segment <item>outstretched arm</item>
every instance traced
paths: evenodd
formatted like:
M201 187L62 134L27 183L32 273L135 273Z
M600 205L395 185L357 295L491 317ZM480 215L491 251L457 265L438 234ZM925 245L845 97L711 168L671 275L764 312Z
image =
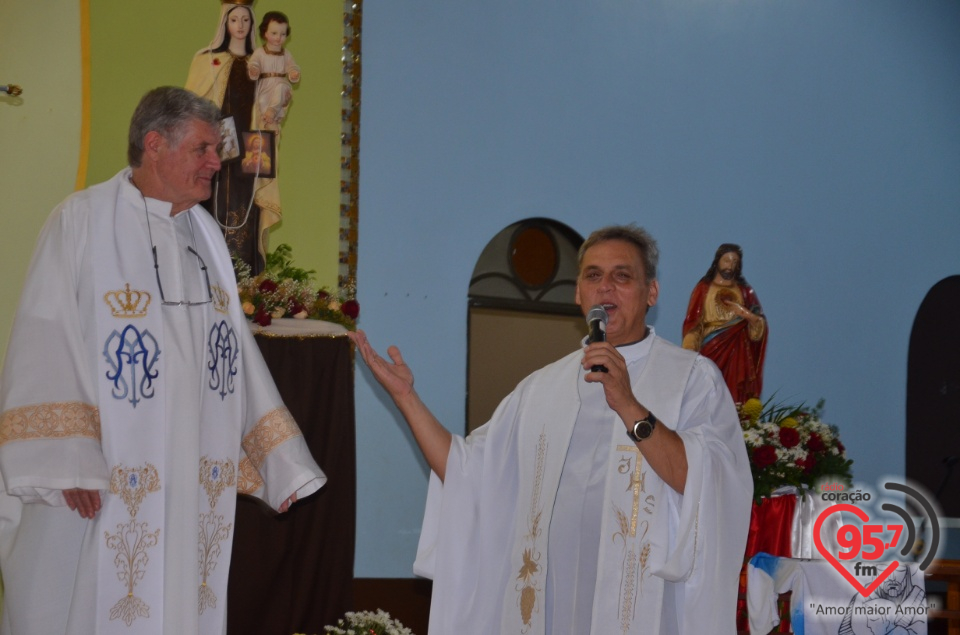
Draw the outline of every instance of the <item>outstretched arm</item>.
M445 472L452 436L450 432L445 429L421 400L415 390L413 373L405 363L398 348L394 346L389 347L387 352L392 361L388 361L375 352L363 331L348 332L348 337L355 344L363 359L377 380L389 394L407 422L430 468L442 481L445 477Z

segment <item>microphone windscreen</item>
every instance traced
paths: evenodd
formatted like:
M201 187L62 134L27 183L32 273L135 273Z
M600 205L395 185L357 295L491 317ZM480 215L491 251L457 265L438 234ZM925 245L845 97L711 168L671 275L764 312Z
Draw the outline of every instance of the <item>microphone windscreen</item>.
M595 305L590 309L586 315L586 322L589 324L598 319L603 325L606 325L608 321L608 314L602 305Z

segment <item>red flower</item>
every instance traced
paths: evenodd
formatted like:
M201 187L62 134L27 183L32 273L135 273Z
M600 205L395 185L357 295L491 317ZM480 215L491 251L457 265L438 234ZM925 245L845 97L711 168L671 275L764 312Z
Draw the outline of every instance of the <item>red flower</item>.
M323 300L327 300L325 299L329 298L329 294L326 290L320 289L317 293L317 299L322 301Z
M293 299L295 300L290 301L288 308L288 313L291 315L295 315L307 309L300 301Z
M269 279L265 279L259 284L258 288L261 293L272 293L278 289L277 283Z
M800 436L797 430L793 428L780 428L779 433L779 439L784 448L792 448L797 446L800 442Z
M818 433L811 433L808 443L808 448L813 452L822 452L826 450L826 446L822 439Z
M341 306L341 311L347 316L354 320L356 320L359 314L360 309L359 304L356 300L352 299L344 302Z
M845 446L838 439L836 445L841 454L845 454Z
M816 459L814 455L810 454L807 458L803 459L799 459L796 463L798 467L802 468L805 474L811 474L814 470L816 466Z
M272 317L270 313L265 310L266 309L260 308L256 313L254 317L254 321L261 326L265 327L270 325L272 322Z
M764 468L777 462L776 451L774 447L769 445L763 445L753 450L753 454L752 456L754 464L760 469Z

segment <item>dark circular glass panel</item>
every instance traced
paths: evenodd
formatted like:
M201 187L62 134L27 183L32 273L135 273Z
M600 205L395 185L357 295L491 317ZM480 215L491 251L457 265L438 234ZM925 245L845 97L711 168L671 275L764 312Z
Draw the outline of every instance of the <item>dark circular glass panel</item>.
M527 227L519 230L513 237L510 253L511 266L517 278L530 287L540 287L550 282L556 274L558 263L557 247L551 235L540 227Z

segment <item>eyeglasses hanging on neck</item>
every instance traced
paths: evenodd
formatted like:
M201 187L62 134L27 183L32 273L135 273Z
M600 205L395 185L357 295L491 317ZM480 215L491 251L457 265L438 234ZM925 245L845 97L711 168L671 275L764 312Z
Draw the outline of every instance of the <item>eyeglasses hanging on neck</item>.
M159 274L159 267L156 246L151 244L155 271L158 286L161 298L161 304L164 306L201 306L212 302L212 292L207 268L202 258L193 247L187 246L187 251L193 254L197 259L205 280L208 295L208 299L204 301L191 301L187 300L173 301L169 301L165 298Z
M194 247L186 246L187 251L196 256L200 269L203 274L206 286L208 299L204 301L193 301L187 300L169 301L165 298L159 273L159 266L157 252L157 248L153 242L152 237L152 229L146 202L145 198L141 190L140 194L143 201L147 224L149 241L150 240L156 278L161 300L161 306L200 306L212 303L212 292L207 267L199 254L195 248L196 243L196 239L191 217L187 216Z

